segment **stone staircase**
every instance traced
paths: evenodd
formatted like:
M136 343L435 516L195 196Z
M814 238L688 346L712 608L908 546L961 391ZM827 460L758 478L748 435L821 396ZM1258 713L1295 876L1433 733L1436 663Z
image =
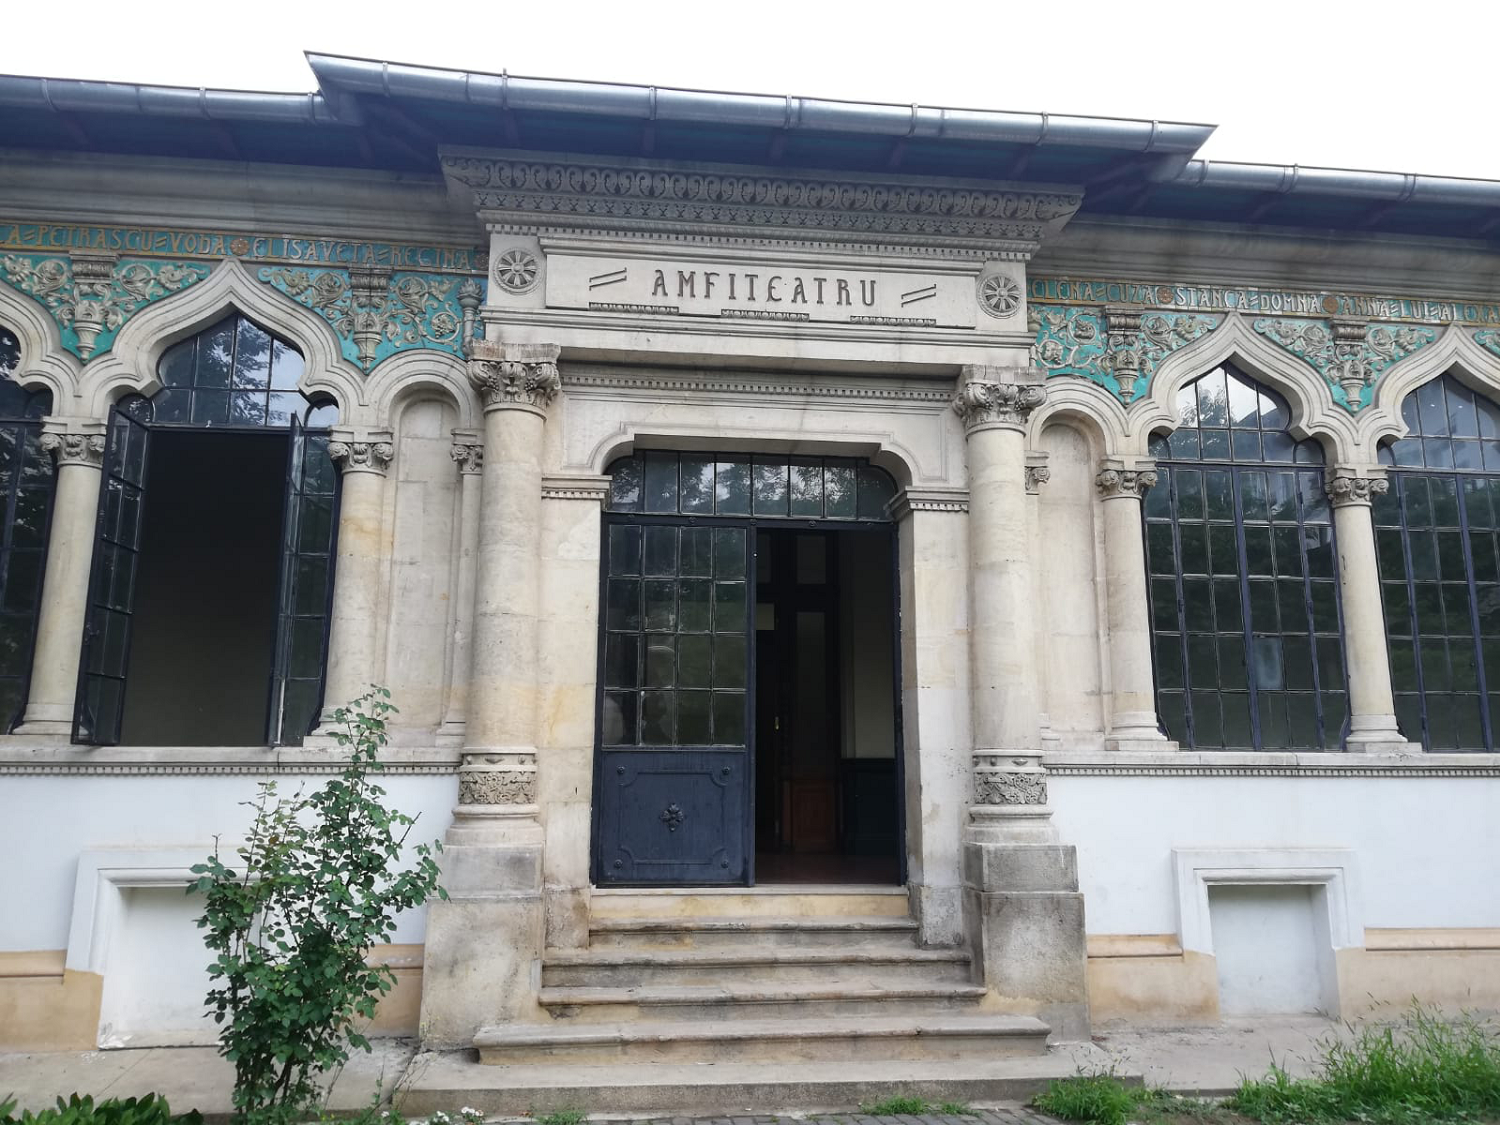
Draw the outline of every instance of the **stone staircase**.
M507 1113L575 1108L596 1112L659 1113L732 1112L850 1105L895 1092L953 1101L1017 1099L1076 1069L1076 1055L1048 1050L1048 1027L1035 1018L1004 1013L974 980L969 954L961 949L923 949L902 888L770 887L747 891L595 891L588 949L547 950L542 961L539 1003L549 1020L485 1028L474 1039L479 1061L436 1055L400 1103L409 1114L462 1104Z

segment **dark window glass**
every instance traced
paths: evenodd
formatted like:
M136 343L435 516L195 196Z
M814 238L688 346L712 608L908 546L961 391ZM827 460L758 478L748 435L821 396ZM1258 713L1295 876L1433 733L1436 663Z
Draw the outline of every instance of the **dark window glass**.
M897 492L895 481L883 470L864 461L828 458L757 456L714 461L695 453L641 452L615 461L608 470L611 480L607 509L612 512L712 516L753 516L758 519L827 519L887 522L891 518L886 508Z
M1331 518L1323 491L1322 447L1289 434L1290 411L1279 397L1227 363L1182 389L1177 404L1183 424L1170 435L1157 435L1150 445L1159 465L1159 482L1144 506L1159 715L1171 738L1195 749L1326 749L1341 745L1346 689Z
M1374 498L1373 513L1397 718L1404 734L1433 752L1494 751L1497 711L1490 687L1500 688L1500 476L1500 406L1446 374L1412 391L1401 405L1407 435L1382 447L1379 459L1390 468L1388 492Z
M50 392L25 388L12 380L20 365L20 349L17 337L0 327L0 733L8 732L20 719L26 701L40 601L54 486L53 459L42 449L42 417L51 410Z
M195 427L286 428L294 416L308 429L326 429L337 422L337 406L325 400L314 401L296 389L304 370L304 360L295 349L242 316L233 314L217 324L169 348L158 361L158 376L163 387L148 400L132 397L131 415L158 425L186 425Z

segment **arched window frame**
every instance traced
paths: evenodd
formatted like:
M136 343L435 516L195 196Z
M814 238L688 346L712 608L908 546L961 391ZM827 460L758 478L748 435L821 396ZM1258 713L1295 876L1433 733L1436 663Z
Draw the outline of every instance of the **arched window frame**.
M1388 490L1373 497L1372 512L1397 718L1402 730L1432 752L1494 752L1500 729L1500 517L1500 403L1446 372L1409 391L1400 405L1408 436L1382 444L1378 457L1387 470Z
M1178 393L1180 426L1151 440L1161 482L1145 496L1144 515L1158 711L1168 736L1193 749L1339 749L1347 730L1347 686L1332 513L1324 490L1323 448L1313 439L1298 440L1290 431L1290 410L1284 398L1227 362L1188 383Z

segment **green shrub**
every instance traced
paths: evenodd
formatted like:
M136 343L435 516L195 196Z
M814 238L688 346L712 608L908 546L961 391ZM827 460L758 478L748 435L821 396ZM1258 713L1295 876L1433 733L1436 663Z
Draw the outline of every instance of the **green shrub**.
M929 1112L929 1106L922 1098L911 1096L893 1095L875 1103L861 1106L861 1112L867 1116L921 1115Z
M1137 1105L1140 1092L1127 1086L1112 1074L1102 1073L1051 1081L1046 1091L1036 1097L1032 1104L1043 1111L1068 1121L1089 1123L1093 1125L1126 1125Z
M385 791L370 779L384 768L378 756L387 739L384 719L395 710L385 689L375 688L332 716L341 729L335 738L350 756L341 773L310 794L278 799L275 781L263 783L253 803L254 819L235 871L217 853L191 869L200 877L187 890L205 895L205 913L197 922L213 955L207 1004L220 1024L219 1052L235 1065L234 1118L238 1125L282 1125L312 1117L319 1095L318 1075L347 1060L351 1046L368 1051L371 1045L354 1024L373 1017L378 999L395 984L391 968L366 964L367 951L378 942L389 942L398 912L420 905L431 895L447 896L438 883L437 844L416 846L417 861L409 870L395 868L414 819L384 806Z
M74 1093L66 1102L59 1096L55 1105L36 1113L24 1111L18 1116L14 1116L15 1104L13 1100L0 1101L0 1125L201 1125L202 1115L196 1110L173 1116L165 1099L151 1093L142 1098L110 1099L95 1104L91 1096Z

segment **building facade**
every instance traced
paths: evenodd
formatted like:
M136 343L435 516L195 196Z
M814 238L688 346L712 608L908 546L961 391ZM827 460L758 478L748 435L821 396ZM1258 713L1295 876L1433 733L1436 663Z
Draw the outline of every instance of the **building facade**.
M448 73L314 56L319 94L239 96L6 77L0 176L0 1042L15 1049L206 1042L188 869L248 814L241 804L269 776L312 781L331 770L326 717L378 682L395 694L388 789L441 838L448 898L401 922L379 1028L487 1056L558 1048L555 1028L627 1028L668 1008L1039 1020L1055 1040L1114 1020L1191 1023L1262 1012L1358 1013L1414 997L1450 1007L1500 1005L1500 184L1303 172L1193 160L1208 127L824 103ZM795 951L750 995L703 952L715 933Z

